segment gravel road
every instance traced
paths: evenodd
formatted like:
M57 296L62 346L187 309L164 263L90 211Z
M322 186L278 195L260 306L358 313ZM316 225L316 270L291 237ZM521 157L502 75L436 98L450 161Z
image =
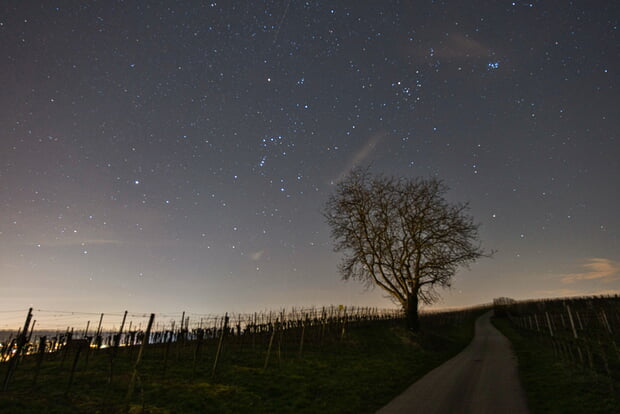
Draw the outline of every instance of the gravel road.
M518 378L516 358L511 349L509 341L490 323L491 311L477 318L474 338L465 350L430 372L377 412L377 414L481 414L485 413L494 414L525 414L529 412L526 404L525 395Z

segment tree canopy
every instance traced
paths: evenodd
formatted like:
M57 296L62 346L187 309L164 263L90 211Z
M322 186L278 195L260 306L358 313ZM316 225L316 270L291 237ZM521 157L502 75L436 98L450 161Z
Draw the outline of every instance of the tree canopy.
M387 292L393 300L401 304L406 312L409 328L418 330L418 301L429 305L439 298L437 287L449 287L457 269L461 266L465 266L488 254L482 249L478 234L479 226L468 213L469 207L467 203L449 203L444 197L448 189L442 181L434 178L414 178L410 179L371 174L368 168L355 168L338 184L335 191L326 202L323 213L331 230L335 250L344 254L339 269L344 280L357 279L371 286L378 286Z

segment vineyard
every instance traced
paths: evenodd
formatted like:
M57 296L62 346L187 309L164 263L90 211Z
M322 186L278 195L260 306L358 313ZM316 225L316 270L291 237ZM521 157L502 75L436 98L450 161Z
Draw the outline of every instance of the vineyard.
M116 412L128 407L147 407L151 398L147 394L163 384L177 383L179 376L193 387L197 384L213 387L235 370L269 378L269 373L293 366L303 370L307 354L345 357L350 347L363 348L355 332L371 332L402 324L403 314L400 310L333 306L321 308L297 309L286 311L213 316L180 313L177 320L171 317L177 315L134 314L127 312L119 314L83 314L76 312L29 310L21 328L9 334L2 343L0 351L0 378L3 382L0 397L9 395L16 408L28 403L23 395L35 393L54 399L74 400L82 398L85 389L91 394L82 411ZM429 341L445 341L440 332L463 324L489 305L459 311L421 314L421 323L427 330L440 333L429 337ZM53 331L48 328L54 323L64 323L78 317L82 328L67 327ZM209 388L208 394L219 393L216 389ZM45 330L36 330L39 325Z
M497 316L507 316L510 320L523 334L533 337L542 345L551 349L558 360L592 373L599 383L603 383L612 395L618 395L620 384L620 296L614 296L566 298L515 302L504 298L495 301L495 312Z

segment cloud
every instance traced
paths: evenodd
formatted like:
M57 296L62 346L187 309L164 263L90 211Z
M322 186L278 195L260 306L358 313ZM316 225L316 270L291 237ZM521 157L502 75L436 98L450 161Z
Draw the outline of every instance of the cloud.
M353 156L344 168L333 182L337 182L344 178L344 177L350 170L364 162L375 150L380 143L386 137L386 133L383 131L370 136L368 140L364 144L361 148L356 151Z
M590 258L582 266L585 271L576 273L572 273L562 276L562 282L568 284L569 284L584 280L601 280L607 282L616 280L620 278L620 264L605 258Z

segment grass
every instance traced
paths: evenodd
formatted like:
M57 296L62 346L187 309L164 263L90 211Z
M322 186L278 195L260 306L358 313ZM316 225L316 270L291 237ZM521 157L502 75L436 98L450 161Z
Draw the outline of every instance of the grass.
M109 355L105 350L92 353L87 367L81 359L71 390L67 392L68 376L71 365L70 357L61 364L60 355L45 357L36 387L32 385L34 358L29 356L19 366L8 391L0 394L0 412L43 413L105 413L124 412L160 414L183 413L370 413L374 412L427 372L461 350L473 336L473 316L466 323L431 330L417 336L412 335L403 326L391 323L375 323L351 329L345 339L305 345L303 356L298 355L298 344L283 342L279 353L275 344L268 368L263 370L266 351L265 342L239 345L225 343L221 360L215 377L211 376L216 344L208 343L197 362L195 373L193 366L193 343L183 347L172 344L165 375L162 362L165 346L153 345L146 347L136 388L129 406L125 401L135 353L130 358L128 349L120 349L115 361L113 381L108 385ZM4 378L6 367L0 364L0 379Z
M620 413L620 398L614 397L620 388L620 384L616 383L614 390L610 388L610 380L604 375L596 374L558 359L550 346L532 333L525 332L518 330L506 318L493 318L493 324L509 339L518 358L520 378L526 393L531 413L566 414L587 414Z

